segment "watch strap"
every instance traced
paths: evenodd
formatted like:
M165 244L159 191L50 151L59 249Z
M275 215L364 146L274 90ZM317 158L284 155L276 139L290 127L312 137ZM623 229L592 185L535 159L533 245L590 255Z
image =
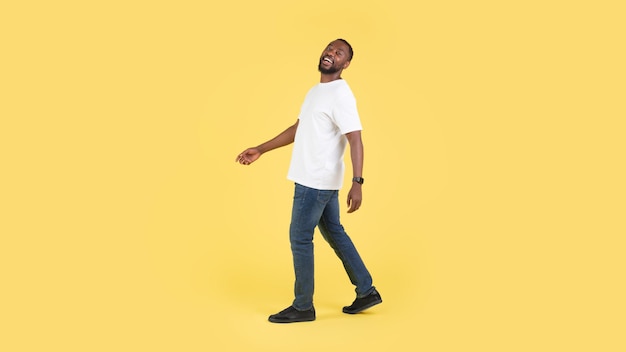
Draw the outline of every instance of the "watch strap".
M353 177L352 180L354 182L358 182L356 183L363 184L364 182L364 178L360 177Z

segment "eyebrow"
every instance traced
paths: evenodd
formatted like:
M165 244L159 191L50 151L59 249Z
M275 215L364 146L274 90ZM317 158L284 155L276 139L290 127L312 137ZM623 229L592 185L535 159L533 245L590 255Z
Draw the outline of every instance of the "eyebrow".
M335 50L343 52L345 51L341 48L338 48ZM329 48L334 48L332 44L330 44L326 47Z

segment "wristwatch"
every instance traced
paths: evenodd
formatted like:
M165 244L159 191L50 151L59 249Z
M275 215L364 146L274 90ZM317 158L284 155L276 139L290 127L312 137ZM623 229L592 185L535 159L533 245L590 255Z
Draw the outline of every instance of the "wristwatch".
M358 184L363 184L364 182L364 178L360 177L353 177L352 181L355 182L360 183Z

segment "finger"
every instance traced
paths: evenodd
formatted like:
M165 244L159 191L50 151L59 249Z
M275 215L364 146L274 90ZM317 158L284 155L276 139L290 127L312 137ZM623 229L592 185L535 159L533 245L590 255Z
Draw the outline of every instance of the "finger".
M349 208L347 212L350 213L354 212L355 210L356 203L350 198L348 200L348 206Z
M356 211L359 210L359 209L361 205L361 201L359 200L354 200L353 198L352 203L352 204L349 212L351 213Z
M238 156L236 161L242 164L246 165L250 163L250 160L246 157L245 152L239 155Z

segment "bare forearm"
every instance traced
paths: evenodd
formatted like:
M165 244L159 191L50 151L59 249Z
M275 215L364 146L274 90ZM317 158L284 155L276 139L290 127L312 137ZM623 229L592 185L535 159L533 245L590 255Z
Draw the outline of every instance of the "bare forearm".
M350 145L350 151L353 173L353 177L363 177L364 150L362 141L360 131L357 131L346 134Z
M351 148L351 157L353 172L353 177L362 177L363 175L363 159L364 161L363 147L361 143L360 148Z
M296 122L296 123L288 128L272 139L256 147L261 153L265 153L272 150L288 145L294 142L296 132L299 121Z
M350 145L350 149L353 172L353 177L363 177L363 170L364 150L360 131L355 131L346 134L346 136ZM347 199L348 213L352 213L360 208L363 199L362 194L362 182L354 182L353 180Z

